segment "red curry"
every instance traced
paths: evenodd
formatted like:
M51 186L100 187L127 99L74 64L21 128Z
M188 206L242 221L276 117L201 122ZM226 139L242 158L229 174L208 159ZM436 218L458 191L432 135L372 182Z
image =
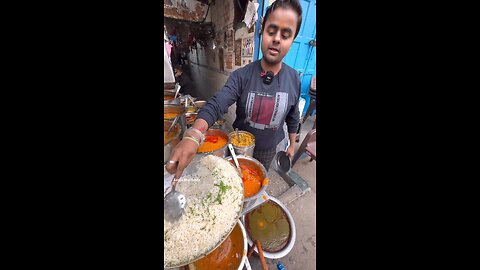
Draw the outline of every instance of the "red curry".
M210 152L215 151L223 147L227 144L227 139L221 136L207 135L203 144L198 148L197 152L202 153Z

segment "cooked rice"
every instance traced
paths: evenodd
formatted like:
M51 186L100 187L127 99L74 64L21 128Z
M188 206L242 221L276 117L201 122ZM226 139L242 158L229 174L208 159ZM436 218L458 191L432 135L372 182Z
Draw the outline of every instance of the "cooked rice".
M209 183L208 192L201 192L192 196L187 196L187 207L185 212L178 222L173 225L164 220L164 267L173 266L188 262L212 250L219 242L233 227L236 223L235 221L243 203L243 190L242 181L236 169L225 160L216 156L210 155L200 158L200 165L208 170L209 174L196 175L199 179L200 183ZM182 187L186 190L185 186L192 185L199 185L199 183L191 182L179 182L177 189L180 191L180 184L186 184Z

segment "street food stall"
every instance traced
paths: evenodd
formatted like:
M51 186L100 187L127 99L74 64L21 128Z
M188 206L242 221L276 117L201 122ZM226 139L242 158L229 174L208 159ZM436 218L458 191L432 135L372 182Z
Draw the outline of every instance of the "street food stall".
M164 137L164 198L175 192L181 193L185 199L181 216L177 220L164 219L164 269L193 270L206 270L223 269L232 270L251 269L249 261L253 253L257 254L262 263L263 269L266 269L266 260L283 258L292 250L296 239L296 229L294 220L288 209L281 201L267 193L270 177L264 166L253 157L256 139L252 133L242 130L226 130L225 125L226 119L221 119L214 123L205 134L205 139L193 161L188 165L178 182L165 170L165 165L169 160L172 150L183 138L183 134L193 123L206 101L182 93L174 75L170 54L167 49L169 40L165 34L164 59L165 72L164 77L164 117L163 121Z
M224 120L220 120L205 133L205 141L199 148L196 156L186 169L175 189L185 195L187 205L180 219L174 222L164 221L164 269L209 269L250 269L249 258L253 253L257 253L264 266L266 259L278 259L287 255L292 249L295 243L296 235L295 223L287 207L277 199L269 195L266 190L269 183L268 173L262 164L252 157L255 144L255 136L247 131L238 130L228 133L223 127ZM174 83L164 83L164 165L168 162L172 149L182 138L182 133L194 122L189 117L195 116L205 103L180 94L178 90L179 86ZM164 197L170 193L173 176L164 169ZM236 164L233 152L238 163L238 168ZM229 150L229 145L233 151Z

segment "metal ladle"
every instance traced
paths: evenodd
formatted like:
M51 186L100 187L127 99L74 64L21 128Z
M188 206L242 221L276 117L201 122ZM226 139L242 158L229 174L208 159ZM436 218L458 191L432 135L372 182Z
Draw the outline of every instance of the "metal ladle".
M175 190L176 185L179 179L175 178L172 180L171 191L164 199L164 219L171 223L178 221L183 214L186 207L186 197L181 193Z
M175 94L174 99L176 99L178 94L181 87L178 83L175 85L176 90Z
M230 151L235 164L240 174L240 176L242 176L241 167L240 169L239 163L234 150L232 144L228 144L228 147Z
M178 114L173 121L173 122L169 128L165 137L169 137L168 136L171 132L175 126L178 121L180 117Z

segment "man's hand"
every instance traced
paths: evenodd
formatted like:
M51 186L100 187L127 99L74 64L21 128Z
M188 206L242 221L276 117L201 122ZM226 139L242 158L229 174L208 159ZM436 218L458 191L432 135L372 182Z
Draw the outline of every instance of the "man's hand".
M170 158L166 165L166 168L169 173L174 174L176 179L180 178L184 170L193 159L197 153L198 145L194 141L187 139L182 139L175 147L172 151ZM169 161L177 161L174 163L170 163Z
M290 144L286 151L286 154L292 159L294 154L295 146L296 133L289 133L289 138Z
M180 142L172 151L170 158L167 162L166 168L169 173L174 174L176 179L180 178L184 170L193 159L195 156L200 145L189 139L183 138ZM203 133L208 129L208 123L203 119L197 118L194 123L193 128L198 130ZM188 134L188 129L185 135L195 137L199 142L200 140L199 135L192 131ZM171 164L169 161L177 161Z
M291 145L287 148L286 153L290 158L291 159L293 158L295 147Z

